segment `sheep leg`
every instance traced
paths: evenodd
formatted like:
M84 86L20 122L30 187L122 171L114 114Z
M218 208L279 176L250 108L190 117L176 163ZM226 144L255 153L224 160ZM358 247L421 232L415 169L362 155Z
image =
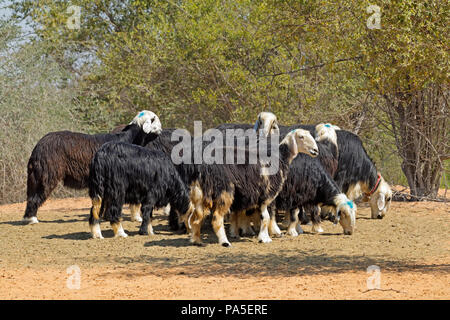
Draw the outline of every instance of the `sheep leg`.
M147 204L142 205L141 209L142 211L142 222L138 233L141 235L154 235L152 224L152 220L153 204L149 203L145 203Z
M128 236L125 232L120 221L121 217L123 203L118 203L117 201L113 201L109 207L105 210L105 217L107 217L113 230L115 238L120 237L124 237L124 238Z
M269 231L268 230L271 218L266 206L261 207L261 224L258 239L260 243L267 243L272 242L272 240L269 235Z
M101 198L97 197L93 199L92 200L92 206L90 212L89 223L91 231L92 236L95 240L95 238L103 239L101 232L99 220L100 219L99 214L101 206Z
M226 234L224 226L224 213L219 210L215 210L213 214L212 223L213 228L216 235L220 244L225 247L230 247L231 245L228 240Z
M242 211L239 215L238 219L239 225L240 230L241 228L242 234L242 235L247 236L253 236L256 234L255 233L252 228L251 225L252 216L254 215L254 211L250 211L250 213L245 212L247 211Z
M142 222L141 211L141 205L139 204L130 204L131 217L131 221L136 222Z
M203 207L196 207L193 213L189 215L186 217L187 229L191 231L191 240L190 240L192 244L200 246L204 246L203 245L201 238L201 226L204 218Z
M171 207L170 203L166 205L163 210L164 215L169 216L171 209Z
M320 207L316 206L315 205L312 209L311 215L312 227L312 232L317 233L323 233L324 231L322 227L321 226L320 211L321 211Z
M284 211L284 218L282 224L283 227L285 228L289 228L290 225L292 220L290 217L291 217L291 212L289 210L285 210L287 211Z
M269 226L269 234L277 237L281 237L282 235L281 231L276 221L276 215L277 214L273 213L271 214L271 218Z
M287 234L294 237L298 236L299 234L296 229L297 225L299 225L299 217L298 219L299 210L297 207L296 209L290 210L289 213L290 213L289 218L290 222L287 230ZM302 229L302 231L301 234L303 231Z
M238 216L242 213L240 212L232 212L230 215L230 237L232 238L239 239L239 232L238 221L239 217Z
M35 224L39 222L37 218L37 211L47 199L48 197L58 184L60 180L58 178L53 181L48 181L46 186L42 182L43 178L39 176L34 170L28 175L27 186L27 203L25 213L23 217L23 222L30 224Z

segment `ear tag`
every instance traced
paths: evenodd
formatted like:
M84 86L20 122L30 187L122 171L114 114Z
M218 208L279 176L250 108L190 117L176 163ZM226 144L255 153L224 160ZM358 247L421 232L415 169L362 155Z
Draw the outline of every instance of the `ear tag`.
M332 126L329 124L325 124L325 127L330 128Z
M348 206L349 206L352 210L354 206L353 201L347 201Z
M141 111L143 112L141 112L138 114L138 118L142 117L143 115L144 117L145 112Z

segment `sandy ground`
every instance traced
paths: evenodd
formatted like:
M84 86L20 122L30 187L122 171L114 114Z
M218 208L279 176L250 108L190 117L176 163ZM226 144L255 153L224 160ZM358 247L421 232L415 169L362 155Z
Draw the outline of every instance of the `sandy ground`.
M424 202L393 202L388 216L381 220L370 220L370 208L360 205L358 209L357 230L353 236L344 236L340 227L327 222L323 224L326 233L319 235L309 233L310 227L304 226L305 233L295 238L287 236L275 239L271 244L259 244L255 238L243 238L232 242L232 248L224 248L217 244L215 237L206 226L204 234L205 247L190 246L187 235L169 232L166 216L158 212L153 223L156 236L141 236L137 234L138 224L129 220L129 210L125 208L124 227L130 237L114 239L108 223L102 223L104 239L91 240L87 221L90 203L88 198L50 200L39 210L38 217L41 223L34 225L22 225L21 220L25 207L24 203L0 206L0 299L274 299L450 299L450 203ZM380 275L380 290L368 290L367 281ZM367 268L373 265L379 266L380 273L368 273Z

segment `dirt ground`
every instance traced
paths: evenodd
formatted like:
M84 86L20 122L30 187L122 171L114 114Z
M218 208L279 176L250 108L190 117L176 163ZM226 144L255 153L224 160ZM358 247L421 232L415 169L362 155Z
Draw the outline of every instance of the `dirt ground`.
M394 202L388 215L382 220L371 220L369 207L358 206L357 229L353 236L344 236L340 227L324 221L325 234L309 234L310 226L304 226L305 233L295 238L287 236L275 239L271 244L260 244L254 237L232 241L232 248L224 248L217 244L215 236L205 227L204 236L206 247L196 247L189 244L188 235L169 232L166 216L158 212L153 223L156 236L141 236L137 234L139 224L130 221L127 207L124 216L124 228L130 237L115 239L108 223L101 223L104 239L91 239L87 222L90 204L89 198L50 200L38 211L39 225L22 225L21 220L25 207L24 203L0 206L0 299L263 299L450 299L450 203L426 202ZM379 290L368 290L367 281L377 274L367 272L367 268L373 265L379 266L380 286Z

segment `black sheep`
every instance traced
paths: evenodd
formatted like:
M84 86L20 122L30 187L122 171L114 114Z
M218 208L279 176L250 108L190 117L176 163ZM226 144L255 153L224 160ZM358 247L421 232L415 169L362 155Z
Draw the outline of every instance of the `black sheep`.
M390 187L377 170L375 164L368 155L359 137L351 132L341 130L337 130L339 154L338 167L334 178L339 188L347 195L349 199L354 200L363 195L365 201L369 201L371 208L371 217L380 219L384 217L389 208L392 197L392 192Z
M93 156L100 146L109 141L122 141L141 145L156 137L161 132L161 124L158 117L151 111L141 111L123 131L116 133L90 135L76 132L64 131L48 133L35 146L28 162L27 195L27 204L23 220L31 224L38 223L37 210L47 199L58 183L63 182L65 186L76 189L82 189L88 187L89 165Z
M375 165L368 155L364 147L360 138L356 135L346 130L341 130L339 127L331 126L336 130L337 140L338 157L337 166L333 175L331 171L328 171L342 190L350 200L354 200L363 195L365 201L369 201L371 208L371 218L382 218L389 209L392 196L392 192L388 184L377 170ZM280 136L282 136L294 128L303 128L311 131L314 126L308 125L281 126L277 125L276 129L280 131ZM328 214L327 210L322 210L324 217ZM329 170L325 162L324 167Z
M288 228L288 234L295 236L297 234L295 226L298 219L298 213L303 209L318 210L319 206L327 206L332 208L335 215L343 217L340 221L345 234L353 234L356 211L356 207L340 190L330 175L324 169L319 159L300 155L295 158L291 164L289 173L283 188L274 202L276 208L290 213L291 222ZM343 219L350 217L350 223L344 223ZM319 216L317 212L312 218ZM338 207L341 212L336 212ZM313 220L313 223L321 222Z
M270 220L270 215L267 208L281 190L289 170L289 165L294 157L301 151L315 157L318 153L317 145L312 136L306 130L298 129L287 135L277 147L280 156L274 160L279 166L277 172L270 175L265 173L268 169L267 164L258 158L255 164L246 163L242 164L181 164L177 166L183 179L190 187L191 200L195 208L192 216L186 216L182 217L186 225L191 231L192 236L191 241L195 244L201 244L200 230L204 217L213 211L212 224L220 243L224 246L230 245L226 236L224 226L224 216L231 210L232 214L251 209L255 209L261 217L261 227L258 239L265 243L271 241L268 231ZM235 158L239 148L225 147L222 153L232 152ZM246 159L249 159L250 151L245 148Z
M89 187L89 194L93 204L89 220L91 231L94 238L102 238L98 219L103 218L110 222L116 236L126 237L120 221L122 212L122 208L125 203L141 205L142 221L139 231L140 235L153 234L151 223L153 208L171 204L171 208L181 215L188 214L194 210L189 199L189 192L169 157L163 152L121 142L110 142L102 146L95 155L90 166Z

